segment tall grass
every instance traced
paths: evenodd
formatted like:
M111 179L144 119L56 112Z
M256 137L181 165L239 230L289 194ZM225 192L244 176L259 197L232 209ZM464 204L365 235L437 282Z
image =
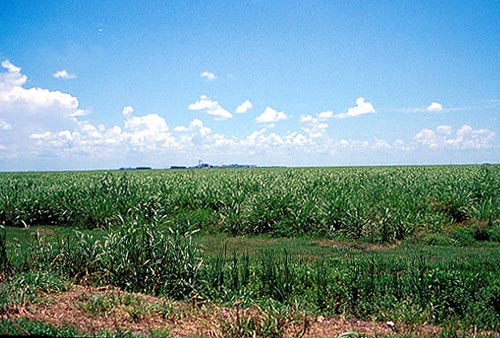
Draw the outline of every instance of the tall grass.
M476 261L436 261L436 257L419 249L413 248L401 257L378 255L356 255L349 253L342 257L307 262L299 258L294 258L285 253L267 253L254 256L249 260L246 254L228 257L222 264L220 255L205 264L203 271L204 277L211 282L207 291L211 298L224 300L229 302L247 297L264 301L273 300L283 304L300 304L311 311L329 315L339 315L380 321L395 320L406 322L410 324L426 322L441 324L451 320L461 321L465 327L477 326L485 329L496 330L500 328L499 286L500 276L495 266L498 261L488 263L487 259ZM245 283L238 282L246 279Z
M191 233L184 234L170 228L162 227L156 224L146 224L131 223L125 224L97 239L90 235L76 231L71 234L48 241L38 234L33 239L28 251L12 246L7 258L15 270L20 273L32 271L49 271L65 279L75 282L117 286L127 291L148 293L156 295L163 295L178 299L188 298L196 295L200 282L198 274L202 261L197 248L191 243Z
M0 228L0 282L3 278L3 276L9 272L11 268L9 259L7 255L6 233L3 227L1 225Z

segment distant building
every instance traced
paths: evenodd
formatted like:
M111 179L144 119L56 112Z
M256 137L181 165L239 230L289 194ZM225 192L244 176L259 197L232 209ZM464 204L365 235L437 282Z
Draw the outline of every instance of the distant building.
M118 170L150 170L153 168L151 167L142 166L134 168L130 167L122 167Z

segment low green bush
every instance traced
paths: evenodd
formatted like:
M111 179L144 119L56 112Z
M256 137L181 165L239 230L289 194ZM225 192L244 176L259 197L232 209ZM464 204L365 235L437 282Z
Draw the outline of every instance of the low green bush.
M476 230L472 228L465 227L461 227L461 228L454 229L454 230L450 232L450 236L457 241L459 245L466 246L471 245L476 242L475 235L476 234Z
M418 241L423 244L426 245L442 246L455 245L458 241L454 239L447 236L443 234L437 233L425 233L419 237Z
M489 228L485 230L486 233L489 241L496 242L500 242L500 226L496 226L496 227Z

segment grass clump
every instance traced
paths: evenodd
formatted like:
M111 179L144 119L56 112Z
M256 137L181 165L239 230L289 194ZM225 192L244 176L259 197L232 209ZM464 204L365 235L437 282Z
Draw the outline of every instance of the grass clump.
M113 285L132 292L143 292L156 295L164 295L177 299L188 298L196 293L200 283L197 275L201 264L201 258L191 240L192 232L180 233L174 229L154 224L131 223L122 225L117 229L97 238L90 234L75 231L62 237L57 236L49 242L38 233L32 240L31 251L13 250L11 261L15 262L14 268L18 271L47 271L69 280L102 285Z
M16 319L6 319L0 320L0 335L5 336L27 336L50 337L74 337L83 336L82 332L75 328L70 327L62 328L57 328L52 325L45 323L21 318Z

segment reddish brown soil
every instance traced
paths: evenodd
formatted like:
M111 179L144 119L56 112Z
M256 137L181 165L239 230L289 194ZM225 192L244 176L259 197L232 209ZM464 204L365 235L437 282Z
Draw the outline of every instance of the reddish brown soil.
M251 320L258 324L270 316L257 306L240 310L237 304L231 308L221 307L212 303L172 302L165 299L141 294L126 293L116 288L107 287L101 288L78 286L73 286L70 291L54 294L42 294L33 302L20 306L13 306L1 318L22 318L49 323L57 327L71 326L76 327L90 335L106 330L114 332L121 331L128 331L138 334L146 335L154 329L174 337L185 337L196 336L219 337L237 336L238 323L244 323ZM416 327L410 327L396 323L395 330L391 329L386 323L348 319L307 315L298 313L281 319L279 325L284 331L286 337L337 337L343 333L355 331L366 336L389 335L397 335L410 332L417 336L435 336L441 331L438 327L427 325ZM93 308L95 300L114 299L113 306L104 310L99 305Z
M358 243L354 243L344 242L333 240L319 240L314 242L321 246L335 247L340 248L347 248L365 250L384 250L396 248L400 245L399 241L392 244L380 244Z

